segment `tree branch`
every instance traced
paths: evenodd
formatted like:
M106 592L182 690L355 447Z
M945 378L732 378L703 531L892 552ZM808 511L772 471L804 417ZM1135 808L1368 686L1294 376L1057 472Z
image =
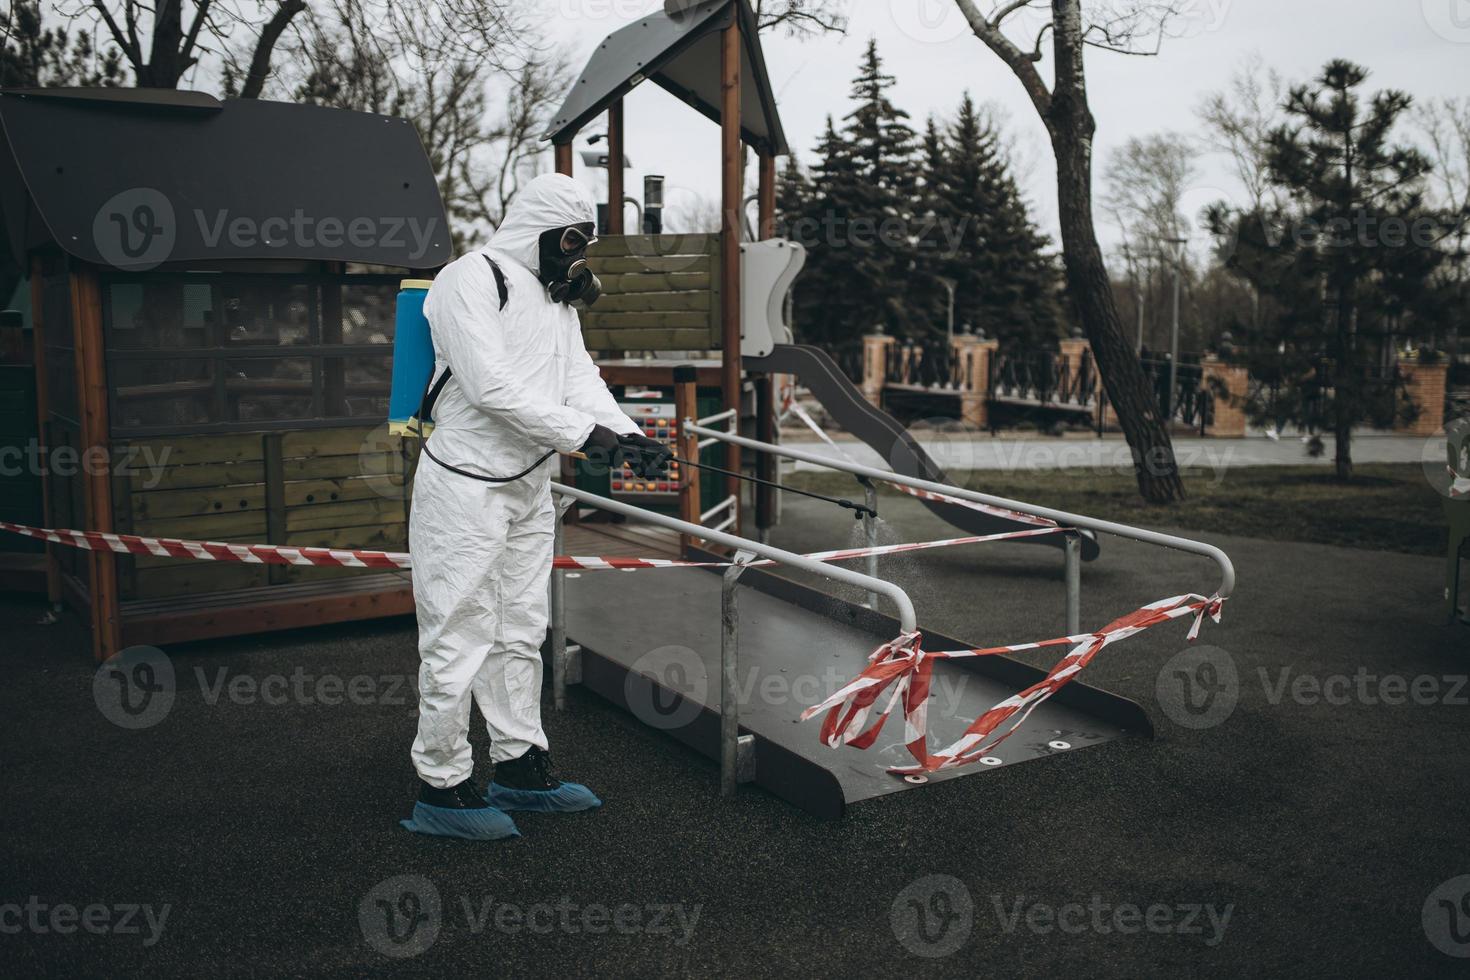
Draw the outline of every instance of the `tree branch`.
M1036 68L1032 58L1018 47L1002 32L996 24L989 21L982 15L972 0L956 0L957 5L969 24L973 33L1008 66L1021 83L1043 120L1048 118L1051 106L1052 94Z
M277 42L294 17L306 9L306 0L282 0L269 21L263 27L254 50L249 68L240 93L241 98L252 99L259 98L269 75L272 56Z
M1033 0L1013 0L998 11L990 20L990 24L995 28L999 28L1004 20L1012 14L1021 9L1030 6Z
M181 44L180 53L185 68L191 66L198 60L189 53L196 47L201 29L206 21L209 11L211 0L196 0L196 17Z
M131 15L131 7L127 8L129 15L127 33L123 32L106 6L104 0L93 0L92 5L98 12L116 43L122 49L136 69L142 62L142 56L134 30Z

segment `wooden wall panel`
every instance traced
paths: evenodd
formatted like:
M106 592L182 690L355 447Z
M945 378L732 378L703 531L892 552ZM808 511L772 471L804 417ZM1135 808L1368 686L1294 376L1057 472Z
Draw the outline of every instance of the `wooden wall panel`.
M395 443L382 439L380 430L362 425L327 429L137 440L119 445L124 454L131 452L140 462L113 483L127 492L118 498L119 524L140 535L244 543L398 551L406 549L404 463ZM363 570L214 564L138 555L122 560L124 599L155 599L363 574Z
M655 349L702 350L718 348L722 341L719 294L719 239L715 235L606 236L589 251L589 264L604 282L604 297L593 307L580 312L586 346L595 351L615 351Z

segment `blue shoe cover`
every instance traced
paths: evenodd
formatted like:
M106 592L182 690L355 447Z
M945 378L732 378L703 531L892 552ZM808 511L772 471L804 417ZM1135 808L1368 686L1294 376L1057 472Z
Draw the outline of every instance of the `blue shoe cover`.
M601 800L586 787L580 784L564 782L554 790L537 791L507 788L491 782L486 800L492 807L507 811L560 812L576 812L595 808L601 806Z
M521 836L511 817L493 807L471 810L443 808L416 801L411 819L400 821L402 827L417 833L471 840L493 840Z

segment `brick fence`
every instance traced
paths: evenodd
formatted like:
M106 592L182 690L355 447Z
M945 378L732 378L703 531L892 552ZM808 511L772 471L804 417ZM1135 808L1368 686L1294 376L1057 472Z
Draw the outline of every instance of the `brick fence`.
M999 347L997 340L965 335L954 338L955 369L958 375L968 381L953 393L959 402L959 418L980 429L989 427L991 365ZM1212 419L1204 434L1219 437L1241 437L1247 432L1246 402L1249 396L1249 378L1246 369L1208 354L1201 363L1202 384L1214 395ZM1447 372L1447 363L1406 359L1399 362L1408 395L1418 410L1415 422L1397 425L1395 431L1417 435L1433 435L1443 427ZM897 339L880 333L864 336L862 393L874 405L882 408L889 352ZM1068 372L1075 372L1091 346L1086 339L1070 338L1059 341L1060 355ZM1110 403L1105 407L1104 428L1117 429L1116 415Z

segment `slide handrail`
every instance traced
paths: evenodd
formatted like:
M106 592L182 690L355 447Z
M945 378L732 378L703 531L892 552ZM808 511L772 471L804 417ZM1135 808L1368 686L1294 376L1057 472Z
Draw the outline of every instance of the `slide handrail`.
M1218 547L1190 539L1036 505L887 471L855 462L787 446L767 443L730 433L703 427L687 417L683 422L685 430L703 437L711 437L753 450L770 453L877 480L898 484L1048 519L1067 526L1113 535L1208 558L1215 562L1220 571L1221 579L1216 594L1223 599L1231 596L1236 583L1236 573L1232 562L1226 553Z
M745 552L837 581L888 598L896 608L901 627L905 633L917 630L917 617L912 601L905 591L896 584L839 566L823 562L752 540L685 521L576 488L553 482L551 486L552 493L573 499L582 504L680 532L733 549L737 552Z

